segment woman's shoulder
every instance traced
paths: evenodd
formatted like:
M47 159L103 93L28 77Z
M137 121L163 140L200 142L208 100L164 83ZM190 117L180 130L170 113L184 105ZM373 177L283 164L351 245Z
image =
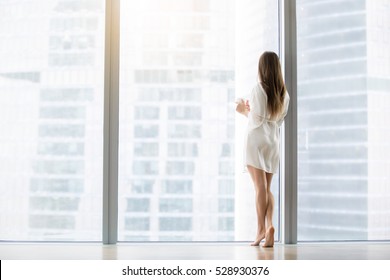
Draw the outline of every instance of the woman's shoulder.
M286 89L284 100L285 104L287 102L289 102L290 98L290 97L287 90Z
M256 83L253 87L253 90L260 91L264 91L264 90L260 82L259 81L257 82Z
M267 98L266 92L265 91L262 86L260 82L257 82L254 86L252 90L252 92L258 94L256 95L261 96Z

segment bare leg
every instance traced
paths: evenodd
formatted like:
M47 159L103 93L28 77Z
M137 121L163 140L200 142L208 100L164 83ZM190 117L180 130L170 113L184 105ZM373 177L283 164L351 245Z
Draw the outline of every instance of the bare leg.
M258 227L257 230L257 234L255 240L251 245L254 246L258 246L263 238L264 239L266 231L265 222L266 210L267 200L266 193L267 195L266 188L266 174L264 171L248 165L248 170L251 176L255 189L255 201L257 216L257 223Z
M273 247L274 243L274 229L272 221L274 206L274 199L273 195L270 190L271 186L272 177L273 173L266 173L267 185L267 198L268 198L267 202L266 215L267 229L265 238L266 238L265 242L263 246L264 247Z
M271 187L272 178L273 174L271 173L266 173L267 185L267 195L268 201L267 199L266 217L266 221L267 229L272 226L273 226L272 217L273 219L274 201L274 197L270 189Z

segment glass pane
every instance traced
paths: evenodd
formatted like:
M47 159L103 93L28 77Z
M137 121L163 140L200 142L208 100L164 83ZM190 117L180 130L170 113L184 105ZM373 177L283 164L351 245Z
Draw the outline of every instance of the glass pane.
M235 108L233 104L238 86L240 96L248 94L256 81L258 57L264 49L278 50L278 16L276 1L192 0L148 0L144 1L121 1L120 133L119 139L119 241L198 241L202 240L217 241L252 240L255 236L255 222L254 191L249 179L249 174L242 175L242 143L236 144L236 140L242 138L237 132ZM238 64L236 54L240 60ZM277 178L273 181L278 184Z
M279 34L278 1L268 0L262 1L236 0L236 30L235 39L236 43L235 60L236 77L235 90L236 97L244 97L249 95L253 87L258 82L258 61L261 54L265 51L272 51L279 54ZM255 194L253 184L248 173L243 173L243 136L246 132L247 119L240 115L236 114L235 138L236 150L236 190L235 201L236 205L235 222L235 232L236 240L253 240L257 227L255 205ZM279 174L274 174L272 179L271 190L274 196L275 200L273 219L273 224L276 230L275 235L277 241L279 238L279 206L280 202L279 187Z
M390 239L390 193L389 182L390 164L389 127L385 120L390 107L390 54L389 50L390 24L388 17L390 10L390 1L311 1L297 0L298 36L298 146L298 239L303 241L322 240L373 240Z
M63 241L101 241L102 197L102 165L103 82L104 42L104 0L86 1L71 1L57 0L31 1L12 0L0 1L0 131L0 233L0 240Z

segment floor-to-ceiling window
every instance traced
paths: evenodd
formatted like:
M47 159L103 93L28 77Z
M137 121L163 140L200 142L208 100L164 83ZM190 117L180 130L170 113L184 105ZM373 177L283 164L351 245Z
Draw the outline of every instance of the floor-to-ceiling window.
M232 0L148 0L144 1L121 1L120 82L119 147L119 194L118 241L228 241L253 239L256 231L256 216L252 184L248 173L242 173L242 143L246 122L245 118L235 113L235 97L247 96L257 80L257 65L259 57L264 50L279 52L279 12L278 1ZM98 241L102 240L103 120L104 58L105 0L66 1L62 0L28 1L10 0L0 3L0 128L2 132L0 136L0 240L75 241ZM279 226L279 175L275 174L272 187L276 200L274 220L277 231Z
M191 0L143 1L121 1L120 95L119 180L119 241L221 241L250 240L255 237L256 223L253 190L248 173L242 174L242 143L245 121L236 115L234 104L235 97L248 95L257 80L257 62L262 51L270 49L278 53L278 1ZM278 178L276 174L273 188L278 199ZM278 214L276 210L275 219L277 226Z
M65 1L59 0L27 1L12 0L0 2L0 185L0 240L71 241L101 241L102 224L102 165L103 79L105 8L104 0L88 1Z
M304 241L323 240L381 240L390 238L390 187L390 150L389 141L390 131L387 121L387 113L390 108L390 54L388 47L390 40L390 22L388 16L390 9L390 1L368 1L364 0L350 1L313 1L297 0L298 128L298 240Z

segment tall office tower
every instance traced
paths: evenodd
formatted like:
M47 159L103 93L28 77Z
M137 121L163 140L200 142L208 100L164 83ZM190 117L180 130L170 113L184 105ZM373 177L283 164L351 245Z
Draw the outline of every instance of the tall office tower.
M60 239L69 240L69 232L76 231L81 240L98 240L102 237L99 229L101 222L101 202L82 197L87 193L97 192L96 197L101 197L101 174L101 161L90 160L94 155L99 155L102 144L102 82L97 82L102 77L102 47L104 40L104 1L50 1L48 14L47 55L46 65L42 72L42 86L40 99L38 145L37 154L33 161L34 176L31 180L30 214L29 222L32 235L36 232L37 238L44 233L46 239ZM93 213L90 217L87 213Z
M388 114L390 111L390 53L389 49L390 41L390 22L389 18L390 10L390 0L383 0L381 1L366 1L367 51L367 129L368 166L367 170L368 178L368 239L372 240L376 239L383 240L390 238L390 212L389 208L390 202L390 147L389 143L390 135L390 130Z
M31 174L31 166L30 162L26 162L26 158L30 158L34 156L36 151L36 147L35 143L21 143L21 140L36 134L38 125L37 120L36 108L39 104L39 88L34 82L15 79L6 78L0 74L0 103L2 107L0 111L0 176L1 180L0 187L0 238L3 240L10 240L21 239L25 237L24 233L29 231L28 222L28 201L29 185ZM20 100L26 101L26 106L21 105Z
M15 239L22 240L101 240L102 145L103 77L104 13L104 1L65 1L61 0L31 1L11 0L0 4L0 10L4 12L2 16L0 54L1 58L0 75L2 80L0 96L12 101L13 106L9 120L15 128L6 132L15 143L4 141L2 146L30 147L24 157L18 160L21 167L22 180L11 179L8 186L1 186L2 196L10 204L5 215L10 215L12 208L16 214L12 224L8 224L1 238L7 239L8 233ZM4 160L12 160L15 154L9 150L4 152ZM0 173L7 177L7 165ZM10 193L2 193L8 188L15 189ZM23 132L15 133L20 127L24 128ZM12 87L13 91L3 90ZM15 205L15 200L21 204Z
M389 129L384 122L389 106L389 84L390 72L388 44L390 23L385 15L389 15L389 1L309 1L297 0L298 33L298 96L299 188L298 239L303 240L360 240L389 238L389 209L384 205L389 205L389 148L388 143Z
M234 100L234 1L210 0L171 0L167 1L147 0L143 1L122 1L121 6L121 65L120 88L119 211L119 240L178 241L217 240L234 240L234 108L227 105Z

